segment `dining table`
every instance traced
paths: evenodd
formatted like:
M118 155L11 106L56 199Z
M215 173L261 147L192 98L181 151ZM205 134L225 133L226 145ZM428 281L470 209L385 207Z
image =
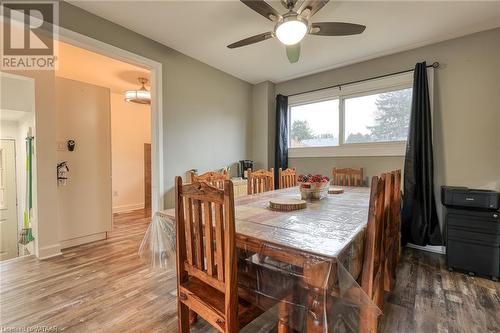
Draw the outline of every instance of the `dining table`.
M365 232L368 218L370 187L341 187L341 193L329 194L321 200L308 201L305 209L290 211L277 211L270 208L270 199L301 199L299 186L235 198L236 247L255 262L279 272L285 278L294 279L293 290L301 289L301 297L297 297L292 293L284 293L288 296L282 303L279 315L282 326L305 332L330 332L344 326L344 331L355 331L360 319L360 307L369 308L378 313L380 311L363 291L357 282L362 269ZM241 287L251 288L260 296L276 299L282 296L283 279L274 279L262 274L256 274L254 282ZM171 209L159 212L159 215L175 225L175 209ZM301 320L297 320L297 308L301 314ZM288 329L278 329L284 333Z

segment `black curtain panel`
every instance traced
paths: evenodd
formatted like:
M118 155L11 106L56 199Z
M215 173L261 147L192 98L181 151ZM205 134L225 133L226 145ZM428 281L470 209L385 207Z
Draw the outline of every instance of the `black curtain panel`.
M279 94L276 97L276 127L275 150L275 188L278 188L279 181L278 176L279 168L286 169L288 165L288 97L280 94Z
M402 237L404 245L409 242L418 245L442 245L442 239L438 221L434 191L433 166L433 155L431 115L426 62L416 64L414 71L414 76L412 105L404 168L404 187L402 215Z

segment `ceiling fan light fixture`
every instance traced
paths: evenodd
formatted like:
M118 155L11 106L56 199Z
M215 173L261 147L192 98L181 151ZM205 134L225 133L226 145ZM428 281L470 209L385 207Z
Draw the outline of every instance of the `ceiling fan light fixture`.
M298 43L303 39L307 32L308 28L307 24L304 20L300 19L296 16L290 16L284 18L282 22L277 25L275 30L275 34L279 41L286 45L294 45Z
M125 97L125 101L140 104L150 104L151 102L151 93L145 88L145 84L149 81L145 78L139 78L138 80L142 85L140 89L136 90L131 90L125 91L124 95Z

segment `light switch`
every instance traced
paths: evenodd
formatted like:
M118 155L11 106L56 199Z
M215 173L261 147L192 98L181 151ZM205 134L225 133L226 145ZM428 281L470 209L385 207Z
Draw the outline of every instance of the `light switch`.
M66 145L67 144L63 141L57 141L57 151L63 151L67 150Z

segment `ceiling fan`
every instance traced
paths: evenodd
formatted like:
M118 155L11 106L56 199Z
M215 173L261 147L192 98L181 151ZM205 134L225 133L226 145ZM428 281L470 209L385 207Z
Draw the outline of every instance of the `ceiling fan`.
M295 6L299 0L281 0L281 4L289 11L281 16L274 8L262 0L240 0L248 7L275 23L274 31L267 32L257 35L249 37L226 46L231 49L240 47L252 44L276 37L279 41L285 45L287 57L290 63L295 63L299 60L300 54L300 43L307 33L312 35L327 36L342 36L360 34L365 30L366 26L357 24L338 22L319 22L313 23L309 22L312 16L327 4L329 0L304 0L296 11Z

